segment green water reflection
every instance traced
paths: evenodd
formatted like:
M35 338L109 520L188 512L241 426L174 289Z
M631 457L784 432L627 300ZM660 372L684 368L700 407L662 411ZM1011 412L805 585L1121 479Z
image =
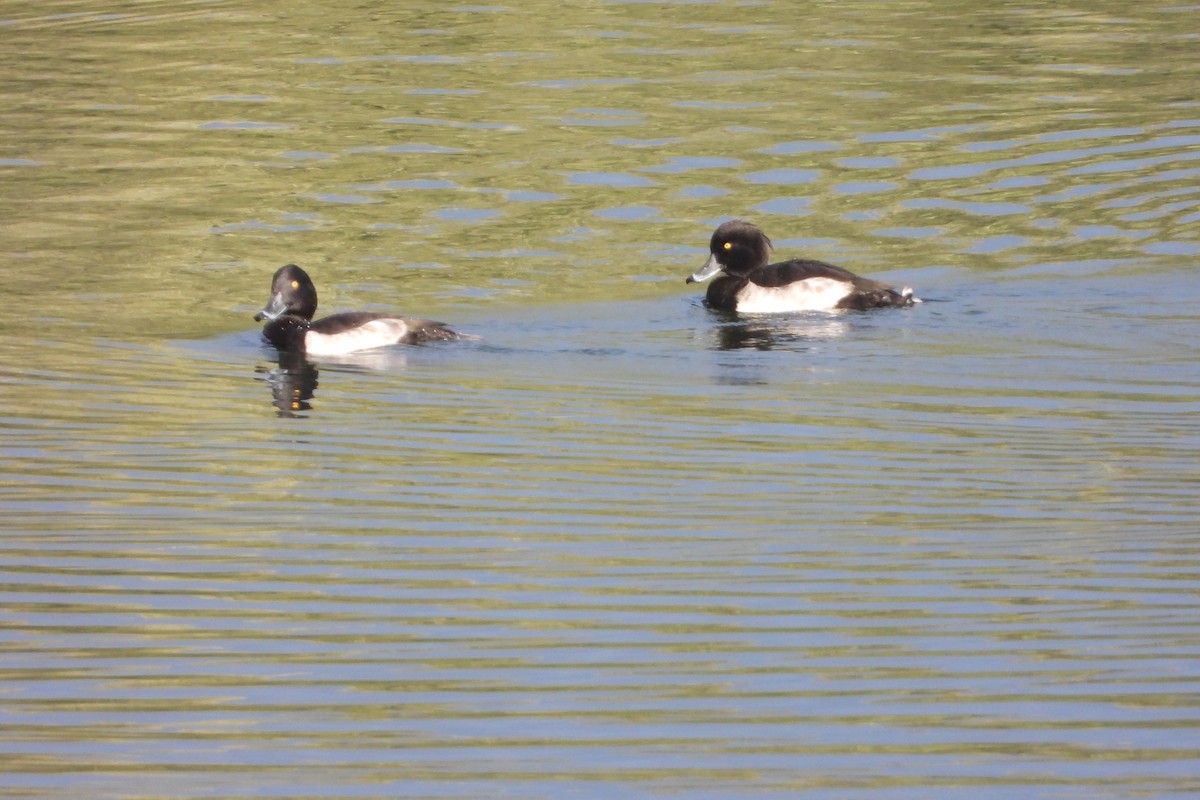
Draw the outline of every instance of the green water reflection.
M313 3L260 10L221 2L136 4L109 14L77 2L77 11L50 15L37 3L9 3L0 76L5 107L4 276L9 297L69 320L85 317L94 335L201 336L239 329L274 265L297 260L320 276L331 304L373 303L445 310L481 304L680 294L675 280L718 217L753 215L780 240L872 272L952 263L967 269L999 269L1046 258L1085 225L1096 234L1072 242L1077 258L1138 258L1169 210L1130 222L1127 208L1191 189L1189 174L1169 175L1190 162L1178 124L1198 84L1186 9L1096 4L1070 12L1053 5L948 3L838 4L544 4L431 9L427 4L334 5ZM1154 173L1152 197L1125 174L1140 168Z

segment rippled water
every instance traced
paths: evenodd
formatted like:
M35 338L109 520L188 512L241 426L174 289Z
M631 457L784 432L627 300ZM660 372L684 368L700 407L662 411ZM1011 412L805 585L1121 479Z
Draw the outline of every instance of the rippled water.
M1200 434L1200 282L1200 29L1194 4L898 3L282 4L9 2L0 18L0 212L0 456L0 795L19 797L792 797L835 798L1189 797L1200 793ZM682 281L703 259L711 228L734 215L762 224L782 254L807 254L919 289L924 305L870 314L721 317ZM307 363L267 349L252 321L276 266L293 260L314 274L326 309L399 309L445 320L479 338Z

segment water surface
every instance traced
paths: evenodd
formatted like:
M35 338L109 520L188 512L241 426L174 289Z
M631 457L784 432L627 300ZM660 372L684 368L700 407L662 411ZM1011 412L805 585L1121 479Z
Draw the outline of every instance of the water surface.
M655 3L469 5L186 2L9 4L1 18L0 267L6 302L0 317L0 794L24 797L789 797L836 798L1187 797L1200 793L1200 628L1199 336L1200 118L1196 7L1188 5ZM782 253L806 254L915 288L928 301L912 309L865 314L720 317L682 279L702 262L711 228L734 215L757 221ZM479 338L308 363L266 348L252 320L276 267L290 261L312 272L325 309L403 310L447 321Z

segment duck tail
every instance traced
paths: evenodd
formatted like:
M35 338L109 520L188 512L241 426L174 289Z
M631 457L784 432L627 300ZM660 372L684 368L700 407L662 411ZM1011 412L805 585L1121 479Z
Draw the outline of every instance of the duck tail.
M471 334L459 332L448 327L445 323L420 319L418 320L410 320L412 342L421 343L432 341L450 341L454 340L481 341L482 337Z

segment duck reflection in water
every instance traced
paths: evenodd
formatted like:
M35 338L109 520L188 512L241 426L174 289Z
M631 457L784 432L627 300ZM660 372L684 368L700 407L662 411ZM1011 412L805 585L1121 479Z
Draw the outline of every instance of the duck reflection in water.
M822 342L838 338L845 334L849 327L846 320L821 314L799 314L786 316L748 315L731 312L720 312L721 324L714 329L717 349L724 350L753 349L764 351L776 349L791 350L807 350Z
M278 410L279 417L295 417L312 410L311 401L318 385L319 372L316 367L306 359L303 353L292 351L278 351L278 366L274 368L259 366L255 371L262 374L271 391L273 404Z
M279 416L299 416L314 409L312 403L319 381L319 371L316 363L310 361L304 352L293 350L282 350L277 352L277 365L272 368L260 366L255 371L263 376L271 390L273 405L279 410ZM337 356L327 356L320 359L321 368L338 373L363 373L394 372L402 370L407 366L407 359L404 353L395 349L380 349Z

